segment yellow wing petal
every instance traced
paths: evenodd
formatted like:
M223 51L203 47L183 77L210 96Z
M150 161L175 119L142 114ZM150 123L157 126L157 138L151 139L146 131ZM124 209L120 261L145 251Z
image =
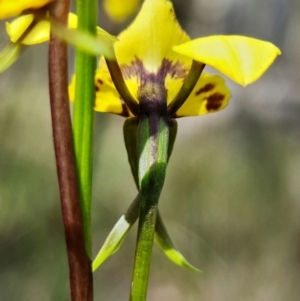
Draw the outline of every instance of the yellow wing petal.
M21 14L24 10L31 9L35 9L40 8L53 1L54 0L13 0L15 1L9 0L0 0L0 19L8 18L17 16Z
M104 3L104 8L108 15L111 19L117 22L121 22L125 20L130 16L136 12L139 7L141 1L139 0L126 0L128 1L120 0L105 0Z
M176 115L177 117L192 116L196 116L219 111L225 108L227 105L231 95L229 89L226 87L224 79L216 75L212 75L203 73L200 78L194 89L186 101L181 108L177 111Z
M122 116L129 117L131 114L123 103L123 102L115 88L112 82L108 70L101 68L97 70L95 77L95 88L96 92L95 107L94 106L95 111L106 113L110 113L117 114ZM70 101L74 103L75 95L75 89L76 79L74 74L71 82L69 86L69 93Z
M179 53L211 66L226 75L234 81L244 86L245 86L257 80L270 66L274 61L277 56L281 54L280 50L271 43L251 38L240 36L209 36L211 37L200 38L178 46L173 47L173 50Z
M95 78L96 96L94 109L99 112L110 113L121 115L127 117L130 115L128 110L114 86L110 77L109 72L102 69L97 70Z
M45 20L44 20L37 23L24 39L21 44L29 45L41 43L49 40L50 30L50 22ZM34 16L33 14L28 14L30 15L25 15L17 18L10 23L6 22L6 29L9 36L12 42L16 42L29 26L33 20ZM77 28L77 15L70 13L68 19L68 28Z

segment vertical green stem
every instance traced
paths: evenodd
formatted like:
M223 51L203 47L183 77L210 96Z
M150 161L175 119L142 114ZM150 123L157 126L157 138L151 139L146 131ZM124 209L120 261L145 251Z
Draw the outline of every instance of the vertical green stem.
M139 138L138 145L140 158L139 163L139 180L141 199L137 242L130 297L130 301L142 301L146 299L151 260L152 251L158 208L158 203L165 177L168 153L169 128L164 117L160 117L156 114L150 116L142 115L139 128Z
M94 113L93 111L95 96L94 77L96 65L96 57L89 55L76 49L76 85L74 109L73 122L73 130L75 149L77 168L79 176L81 203L86 248L90 259L92 254L91 227L91 203L92 181L92 152L93 130ZM97 16L97 0L76 0L76 6L78 17L78 29L94 34L96 34Z

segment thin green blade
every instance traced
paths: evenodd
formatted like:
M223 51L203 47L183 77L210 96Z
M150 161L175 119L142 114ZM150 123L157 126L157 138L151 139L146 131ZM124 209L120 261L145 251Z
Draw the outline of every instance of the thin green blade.
M140 194L138 194L134 201L130 206L125 215L122 215L109 234L100 250L92 264L92 270L94 271L100 267L105 260L118 251L129 231L137 219L138 218L140 202Z
M176 249L168 233L165 226L159 213L158 214L156 226L155 239L156 244L161 248L161 249L168 258L174 263L180 266L196 272L200 272L202 271L198 269L189 263L181 253L177 250Z

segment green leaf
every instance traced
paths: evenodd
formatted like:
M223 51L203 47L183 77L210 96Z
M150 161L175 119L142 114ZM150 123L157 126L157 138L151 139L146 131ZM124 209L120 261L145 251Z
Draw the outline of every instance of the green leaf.
M82 214L86 251L90 259L92 258L92 228L91 223L92 207L93 149L94 117L95 89L94 83L95 71L97 67L97 61L95 56L76 48L75 55L76 86L75 91L73 117L73 135L76 161L80 193L80 203ZM85 33L95 42L97 21L97 1L93 0L76 0L76 7L78 18L78 28ZM52 23L52 30L56 30L67 37L68 32L65 27L61 28L60 24ZM76 44L75 36L70 34L70 36Z
M22 45L18 43L9 43L3 50L0 54L0 73L4 71L10 67L19 57L21 55L22 51L26 46Z
M138 122L138 118L134 117L131 118L127 118L124 123L123 128L123 135L128 157L128 160L130 164L131 170L135 183L138 189L138 153L137 144Z
M174 263L180 266L197 272L201 272L201 271L189 263L181 253L177 250L176 249L168 233L165 226L159 213L158 214L156 225L155 240L156 243L161 249L168 258Z
M169 127L166 120L166 116L161 115L158 111L152 111L153 106L146 101L150 98L145 97L140 103L141 107L141 111L146 110L140 117L138 141L139 165L139 184L141 196L141 202L139 214L139 219L138 234L136 246L135 257L130 295L130 301L142 301L146 300L147 289L151 262L152 248L154 239L159 198L163 187L165 177L168 155L169 131ZM143 100L146 102L143 104Z
M103 262L112 255L116 252L117 252L126 236L132 225L126 221L125 217L126 216L122 215L109 234L100 250L92 264L92 268L93 272L100 267Z
M138 120L136 117L132 117L126 119L123 126L123 132L124 140L127 152L129 164L130 164L132 174L134 178L136 185L138 189L138 155L137 142ZM168 157L168 161L172 152L176 137L177 133L177 122L174 118L168 122L169 128L169 136Z
M100 250L92 264L92 270L94 271L101 266L102 263L112 255L119 250L122 243L126 237L129 231L137 219L138 218L140 202L140 195L139 193L128 209L125 215L122 215L109 234Z

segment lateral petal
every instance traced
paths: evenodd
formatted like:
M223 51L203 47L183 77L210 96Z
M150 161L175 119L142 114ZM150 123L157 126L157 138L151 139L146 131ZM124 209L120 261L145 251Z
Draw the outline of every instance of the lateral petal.
M181 54L211 66L224 74L234 81L244 86L252 83L261 77L263 73L267 70L274 61L277 56L281 54L280 50L271 43L257 39L241 36L208 36L210 37L201 38L193 40L184 44L173 47L173 50Z
M102 69L97 69L95 77L95 88L96 92L95 105L94 110L100 112L107 113L111 113L119 115L126 117L129 117L131 114L125 105L124 106L122 100L114 86L110 77L108 70ZM76 78L74 74L71 82L69 86L69 93L70 101L74 103L75 93Z
M182 106L176 113L176 117L195 116L202 115L219 111L225 108L228 104L231 95L229 89L226 87L224 79L219 76L207 74L203 73L200 78L194 89L186 101Z

